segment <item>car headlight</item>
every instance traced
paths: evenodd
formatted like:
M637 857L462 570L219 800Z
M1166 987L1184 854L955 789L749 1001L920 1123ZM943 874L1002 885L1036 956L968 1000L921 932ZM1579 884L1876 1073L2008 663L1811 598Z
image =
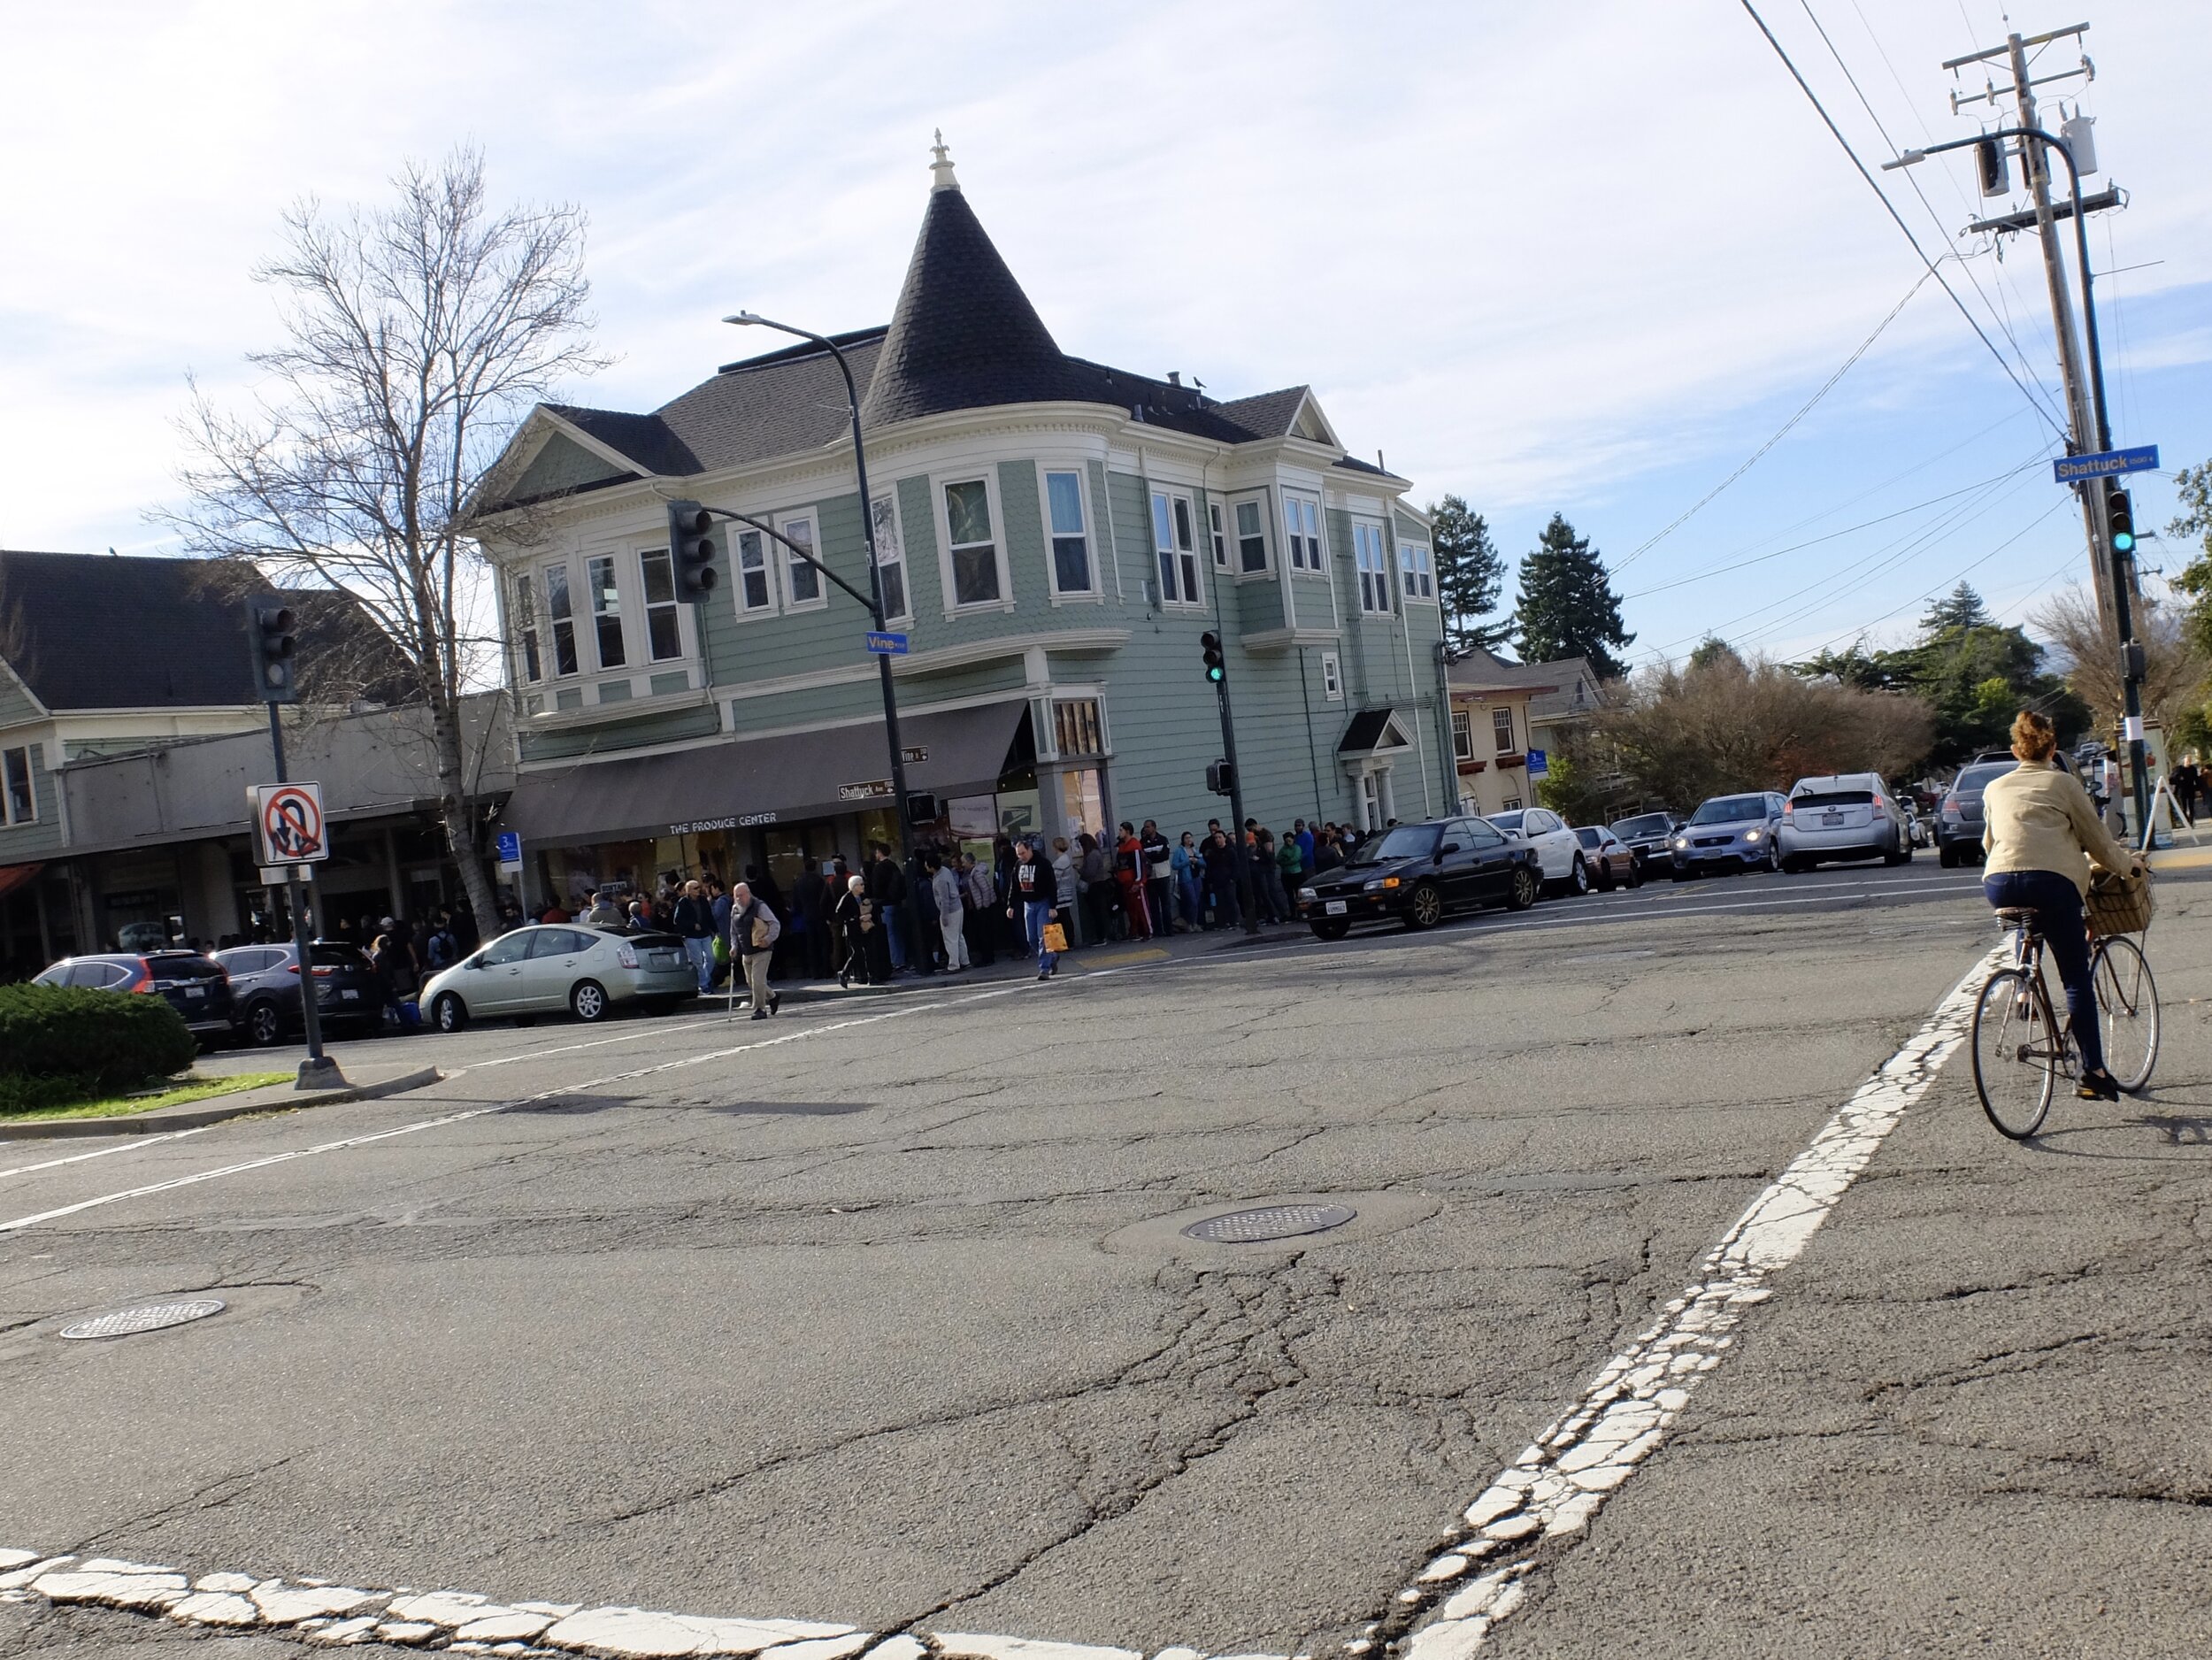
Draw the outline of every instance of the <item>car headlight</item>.
M1679 850L1686 850L1690 844L1687 837L1677 837L1673 842L1673 847Z
M1763 833L1761 829L1754 828L1745 833L1745 840L1748 842L1755 842L1761 840Z
M1297 896L1302 903L1313 903L1317 897L1316 890L1310 887L1303 887L1299 889Z

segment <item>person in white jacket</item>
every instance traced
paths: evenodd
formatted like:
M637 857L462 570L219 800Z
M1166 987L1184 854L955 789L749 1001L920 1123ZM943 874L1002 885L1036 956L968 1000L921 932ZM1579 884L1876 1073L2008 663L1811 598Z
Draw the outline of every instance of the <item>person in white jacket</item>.
M960 877L939 854L932 853L926 861L931 891L940 920L946 972L958 972L971 965L964 934L964 911Z

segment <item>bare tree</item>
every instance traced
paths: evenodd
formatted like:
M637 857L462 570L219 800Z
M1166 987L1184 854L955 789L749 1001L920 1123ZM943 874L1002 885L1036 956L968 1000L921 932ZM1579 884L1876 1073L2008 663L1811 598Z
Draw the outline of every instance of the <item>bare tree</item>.
M2065 671L2068 683L2089 707L2099 728L2117 726L2123 716L2124 684L2109 626L2099 614L2094 599L2078 584L2058 591L2032 614L2030 620L2070 661ZM2135 617L2137 639L2144 647L2145 675L2139 692L2145 714L2171 733L2203 704L2212 663L2180 614L2147 598Z
M254 408L242 414L218 410L194 382L192 407L180 424L190 454L180 475L191 504L157 518L179 529L192 550L245 562L282 586L333 586L351 594L404 662L408 692L428 708L435 754L436 791L448 841L480 926L494 919L470 793L461 698L498 651L475 545L465 533L470 496L522 416L566 379L604 366L588 347L583 215L572 206L488 207L480 153L463 149L434 166L409 163L394 181L397 200L384 207L330 214L311 198L286 212L286 250L253 273L281 297L285 343L249 357L267 377Z

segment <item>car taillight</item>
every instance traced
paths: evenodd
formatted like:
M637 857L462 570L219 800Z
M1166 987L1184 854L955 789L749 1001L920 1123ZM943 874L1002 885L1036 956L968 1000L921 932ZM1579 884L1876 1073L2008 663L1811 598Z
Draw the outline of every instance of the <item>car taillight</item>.
M1785 818L1793 816L1794 800L1786 801L1783 811Z
M626 942L618 945L616 955L618 964L626 969L636 969L640 964L634 947Z
M327 965L318 965L311 968L312 974L318 978L329 978L334 972L334 967ZM298 964L295 964L288 966L287 972L296 976L301 972Z

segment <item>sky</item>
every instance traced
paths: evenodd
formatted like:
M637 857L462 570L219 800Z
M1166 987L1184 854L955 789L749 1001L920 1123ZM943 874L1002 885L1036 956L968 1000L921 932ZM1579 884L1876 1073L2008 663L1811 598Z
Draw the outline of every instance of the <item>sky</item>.
M2087 570L2079 513L2050 473L2060 378L2035 242L1958 237L1967 219L2023 204L1978 199L1968 154L1877 177L2003 360L1974 335L1737 0L1583 0L1571 7L1503 4L166 4L11 7L1 76L0 547L160 552L173 545L148 514L175 497L188 373L221 403L244 404L257 389L246 355L277 338L273 296L251 280L293 202L380 203L400 162L480 146L498 200L572 203L588 214L596 345L616 361L567 401L649 410L764 343L718 322L742 306L831 332L887 321L925 204L932 131L942 128L969 199L1064 350L1139 372L1194 375L1222 398L1309 382L1348 446L1414 480L1416 502L1463 496L1516 559L1562 511L1614 570L1636 661L1684 654L1709 632L1778 657L1907 637L1929 596L1970 580L2008 622ZM2166 473L2136 478L2138 525L2159 529L2173 514L2171 469L2212 458L2212 207L2200 79L2212 53L2212 8L2197 0L2109 0L2085 40L2043 48L2039 76L2093 60L2096 73L2040 89L2094 117L2100 173L2131 199L2091 224L2115 442L2159 444ZM1904 147L1971 134L1989 118L1942 60L2082 19L1972 0L1755 0L1868 168ZM2185 563L2187 546L2147 542L2147 567ZM1872 335L1862 357L1778 441L1775 437Z

